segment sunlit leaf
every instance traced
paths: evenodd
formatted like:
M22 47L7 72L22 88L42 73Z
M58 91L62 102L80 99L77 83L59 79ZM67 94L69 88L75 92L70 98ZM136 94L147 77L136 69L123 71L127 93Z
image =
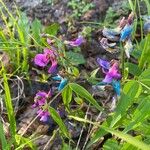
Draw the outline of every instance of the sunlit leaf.
M92 96L88 91L81 86L75 83L70 83L69 85L72 90L81 97L83 98L92 104L94 105L92 106L95 106L98 110L102 111L103 109Z

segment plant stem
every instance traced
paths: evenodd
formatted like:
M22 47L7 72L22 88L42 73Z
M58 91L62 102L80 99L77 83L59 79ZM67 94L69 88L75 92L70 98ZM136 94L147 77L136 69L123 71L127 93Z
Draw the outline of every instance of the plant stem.
M122 45L123 44L120 44L121 46L120 45L121 49L121 62L122 76L123 81L124 79L124 74L125 64L124 66L125 60L125 56L124 49Z

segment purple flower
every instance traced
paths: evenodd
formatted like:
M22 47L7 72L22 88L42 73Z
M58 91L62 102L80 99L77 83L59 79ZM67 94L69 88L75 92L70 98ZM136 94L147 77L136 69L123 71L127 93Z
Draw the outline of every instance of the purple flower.
M34 105L33 103L32 108L34 108L45 105L46 103L47 98L50 97L51 97L51 91L48 93L41 91L39 91L34 98Z
M45 48L44 50L44 54L37 54L34 59L34 63L39 66L41 67L45 67L50 63L51 63L51 67L48 69L48 73L54 73L56 71L57 65L57 61L56 57L57 55L55 50L50 50L52 49Z
M107 61L99 58L97 58L97 60L98 64L102 67L102 71L105 73L109 70L110 66L110 62Z
M40 117L40 121L44 122L48 122L47 121L50 116L49 112L45 110L44 112L42 109L39 109L37 112L38 116Z
M48 63L49 61L45 54L37 54L34 59L34 63L39 66L41 67L45 67Z
M127 21L129 22L127 23L131 25L133 23L134 19L134 12L131 12L128 17Z
M80 36L75 40L69 41L65 41L65 43L70 45L74 47L79 46L84 42L84 38L81 36Z
M103 82L107 83L111 83L113 80L114 79L120 79L121 77L121 75L118 71L119 66L117 62L115 62L112 66L112 68L111 66L108 72L107 72L105 77L103 81Z
M55 73L57 68L57 61L56 60L51 58L50 61L51 59L51 66L48 70L48 74L49 73L52 74L50 73Z

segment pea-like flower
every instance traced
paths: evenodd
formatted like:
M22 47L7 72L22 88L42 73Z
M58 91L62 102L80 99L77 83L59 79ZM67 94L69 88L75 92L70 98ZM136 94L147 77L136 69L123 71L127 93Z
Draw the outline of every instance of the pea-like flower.
M37 112L38 116L40 117L40 121L45 122L47 122L50 116L50 113L49 112L45 110L39 109Z
M102 47L107 51L111 53L114 53L119 51L119 48L117 47L115 42L111 43L108 43L108 39L106 38L102 38L100 41Z
M124 49L125 47L125 52L127 57L130 58L130 54L133 50L133 46L131 41L132 40L128 39L125 44Z
M51 97L52 93L51 95L51 91L50 91L47 93L43 91L39 91L34 98L34 105L33 103L32 108L38 107L42 106L46 104L46 100Z
M58 88L58 91L60 91L64 88L68 81L67 79L60 76L61 75L56 75L58 76L53 77L53 81L54 80L60 81Z
M108 69L109 71L110 66L110 62L99 58L97 58L97 61L100 66L101 68L102 66L102 69L103 73L107 73Z
M121 74L118 72L119 66L117 62L115 62L110 68L108 72L107 72L105 77L103 81L103 82L107 83L111 83L114 79L120 79L121 78Z
M37 54L34 59L34 62L37 66L44 67L49 63L49 59L47 58L45 54Z
M121 87L120 80L113 80L111 84L112 84L114 90L118 97L119 95L120 97L120 91Z
M105 60L103 60L99 58L97 60L98 63L102 68L103 73L107 74L106 75L103 81L103 82L107 83L111 83L114 79L120 79L121 78L121 74L119 72L119 66L118 62L114 62L111 67L111 63Z
M37 54L34 59L34 63L38 66L42 67L46 67L50 62L51 65L49 69L48 68L48 73L54 73L56 71L57 67L57 59L56 58L57 54L55 50L51 50L51 49L46 48L45 47L44 52L43 54Z
M129 24L126 24L126 25L121 32L120 39L120 41L124 42L128 39L130 38L133 28L133 26Z
M76 47L81 45L84 41L84 40L83 36L79 35L81 36L78 36L78 38L74 40L70 41L65 41L65 44L69 44L71 46Z

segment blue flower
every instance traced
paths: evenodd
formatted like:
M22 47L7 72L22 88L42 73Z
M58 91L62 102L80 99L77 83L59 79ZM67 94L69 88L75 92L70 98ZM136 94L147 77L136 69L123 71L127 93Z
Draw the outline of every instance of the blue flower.
M132 25L127 24L123 29L121 32L121 34L120 41L124 42L126 40L130 37L133 29Z
M60 91L64 88L68 81L67 79L62 77L59 75L56 76L51 78L54 80L60 81L58 88L58 91Z
M58 91L60 91L64 88L68 81L66 78L63 78L60 83L58 87Z
M119 80L113 80L111 84L112 84L114 90L118 97L119 95L120 97L120 93L121 85Z

